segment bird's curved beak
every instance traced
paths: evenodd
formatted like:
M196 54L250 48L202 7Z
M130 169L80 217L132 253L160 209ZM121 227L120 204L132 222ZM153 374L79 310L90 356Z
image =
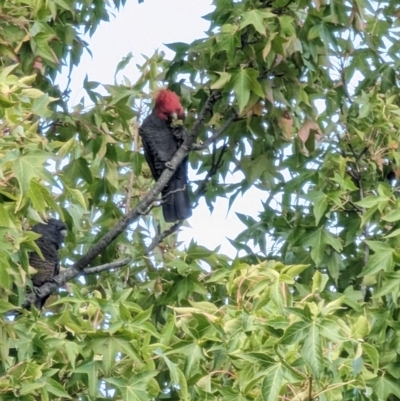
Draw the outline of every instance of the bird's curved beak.
M65 229L63 230L60 231L60 232L63 237L66 237L67 235L67 230Z
M176 112L173 112L172 114L171 112L171 116L173 120L177 120L178 118L178 116Z

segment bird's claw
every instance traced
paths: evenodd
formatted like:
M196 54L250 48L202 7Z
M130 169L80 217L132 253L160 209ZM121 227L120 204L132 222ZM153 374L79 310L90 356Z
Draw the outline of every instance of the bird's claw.
M171 170L174 170L174 167L170 161L169 161L165 163L165 167Z
M49 282L54 284L59 285L59 284L55 277L52 277L49 281Z

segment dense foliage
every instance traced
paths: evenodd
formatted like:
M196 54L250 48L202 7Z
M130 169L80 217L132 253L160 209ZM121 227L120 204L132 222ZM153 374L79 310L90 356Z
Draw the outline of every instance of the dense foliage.
M400 115L400 94L398 85L400 8L397 1L289 0L215 0L207 36L190 44L176 43L168 45L176 54L171 61L158 52L145 60L137 83L125 79L124 85L105 85L107 96L96 91L100 83L87 81L82 84L94 105L68 105L68 94L53 83L63 63L76 67L86 46L81 33L93 33L110 11L102 0L4 1L0 1L0 308L0 399L5 400L178 400L392 400L400 400L399 251L400 216L398 195ZM242 256L232 259L194 243L179 245L176 233L180 225L166 226L156 201L148 210L135 209L154 184L141 148L138 126L150 107L153 90L167 86L179 93L188 115L185 124L205 149L189 152L191 166L204 178L192 183L194 206L202 195L211 209L219 197L229 195L232 205L237 195L254 186L269 193L258 219L239 215L246 228L232 243ZM21 308L18 317L13 310L24 303L30 274L28 252L35 249L36 236L28 227L48 216L59 217L68 224L69 232L61 256L67 272L117 224L130 216L128 229L77 269L83 275L55 293L43 312ZM243 172L242 181L229 185L224 179L233 171ZM130 60L129 56L117 65L120 72ZM122 267L113 263L123 259Z

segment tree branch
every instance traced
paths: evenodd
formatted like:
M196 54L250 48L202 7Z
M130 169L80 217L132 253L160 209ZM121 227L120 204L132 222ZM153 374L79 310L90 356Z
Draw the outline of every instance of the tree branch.
M234 111L232 114L218 130L209 138L202 144L193 144L191 148L193 150L203 150L207 148L218 139L218 138L230 125L237 117L237 113Z
M126 228L144 213L156 199L173 175L188 153L203 124L207 114L212 110L215 103L221 95L219 91L213 91L205 103L195 124L180 148L176 152L170 162L170 168L165 169L158 180L153 187L144 197L135 208L131 210L109 231L84 255L71 267L54 277L52 281L44 284L38 290L41 297L45 297L55 291L67 282L80 275L96 274L105 270L116 269L125 266L134 260L131 258L122 259L114 262L94 267L86 268L110 243L126 230ZM180 227L181 222L177 222L168 229L156 236L151 243L146 249L146 253L151 252L161 241ZM34 303L36 296L33 292L27 295L22 307L27 309Z
M84 276L92 274L97 274L107 270L122 268L135 260L131 258L126 258L109 263L83 269L84 270L79 270L73 267L67 269L54 277L52 281L46 283L40 287L38 291L41 298L43 298L49 295L64 285L69 281L78 276ZM149 254L160 243L168 236L177 230L181 225L183 221L179 221L166 230L154 237L150 245L145 250L144 254ZM28 293L22 307L27 309L34 303L37 295L34 293Z
M127 258L119 260L113 262L93 267L81 270L79 270L73 267L67 269L59 274L53 278L51 282L48 282L41 286L38 290L41 298L46 297L69 281L76 277L80 275L87 275L99 273L103 271L113 269L117 269L127 265L134 259L131 258ZM36 298L36 293L28 293L22 307L25 308L29 308L34 302Z
M177 151L170 162L171 168L165 169L159 179L152 188L135 208L130 211L103 237L84 255L71 267L54 277L52 281L44 284L38 290L40 297L43 298L55 291L67 282L80 275L96 274L106 270L121 268L132 262L133 258L126 258L109 263L89 268L84 268L89 264L116 238L133 222L148 209L168 182L174 173L176 169L188 154L192 146L195 139L198 135L208 112L212 111L213 106L220 96L219 91L213 91L204 105L195 124L182 145ZM196 197L204 193L206 183L216 172L222 162L222 157L226 149L225 145L218 158L215 162L215 154L216 150L214 147L213 160L212 165L205 179L202 184L195 193ZM178 221L168 229L154 237L151 243L145 250L145 254L150 253L157 245L174 232L182 225L182 221ZM206 147L213 143L232 122L236 117L236 113L233 114L214 135L207 140L203 145ZM33 293L28 294L22 306L24 308L29 308L34 302L37 295Z
M117 269L127 265L128 264L134 259L131 258L127 258L119 260L113 262L93 267L87 268L79 272L83 275L87 275L99 273L103 271L113 269Z
M214 147L212 155L211 166L205 178L199 185L195 193L196 202L195 205L196 206L198 205L200 196L204 195L206 191L206 187L209 180L216 174L218 170L223 164L223 157L229 146L225 143L222 147L218 158L216 157L217 151L214 141Z
M115 239L126 230L126 228L145 212L167 184L175 172L176 169L181 163L187 155L192 145L194 140L198 135L206 117L206 114L212 111L213 106L220 96L219 91L213 91L205 103L195 124L182 145L174 155L170 162L170 168L165 169L158 180L150 191L144 197L135 208L128 213L106 234L75 263L73 269L82 270L89 264Z
M172 225L172 226L160 233L155 236L152 241L148 247L146 247L145 252L146 256L148 254L160 244L164 239L178 230L181 226L183 222L184 221L180 220Z

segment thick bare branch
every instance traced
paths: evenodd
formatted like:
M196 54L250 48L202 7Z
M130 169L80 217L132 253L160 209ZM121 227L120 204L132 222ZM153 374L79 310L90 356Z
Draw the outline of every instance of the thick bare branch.
M60 275L55 276L51 282L48 282L43 285L37 290L41 298L43 298L49 295L56 290L61 287L69 281L78 276L83 275L88 275L92 274L99 273L106 270L117 269L127 265L132 261L132 258L125 258L117 261L81 270L77 270L76 268L72 267L67 269L59 274ZM26 298L24 303L21 307L28 308L34 303L36 297L36 293L29 293Z

